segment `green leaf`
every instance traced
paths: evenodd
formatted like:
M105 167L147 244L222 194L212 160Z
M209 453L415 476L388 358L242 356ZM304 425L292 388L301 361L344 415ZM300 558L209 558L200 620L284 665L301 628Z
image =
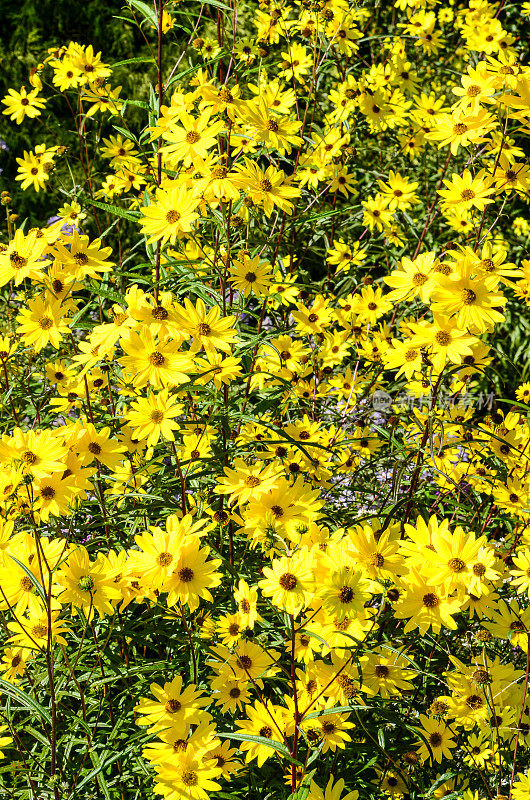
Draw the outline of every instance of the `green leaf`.
M128 5L134 9L146 20L152 25L156 28L158 27L158 22L156 14L153 7L148 5L140 0L127 0Z
M96 775L98 784L106 800L111 800L111 796L109 791L105 777L102 770L103 768L100 761L97 753L91 750L90 756L93 766L100 771Z
M224 738L228 738L240 741L246 741L255 743L276 750L291 759L291 755L287 747L283 744L275 740L271 740L267 738L250 734L234 733L218 733L217 735Z
M120 295L115 292L109 291L99 286L93 286L92 288L95 295L98 295L106 299L108 299L116 303L123 304L124 300L123 296Z
M14 556L10 555L10 558L17 563L18 566L21 567L33 584L44 603L46 604L46 595L42 586L36 578L28 567L21 562Z
M206 5L210 5L220 9L228 11L228 12L232 12L232 9L230 7L223 3L218 0L204 0L204 4Z
M107 212L121 217L133 222L137 222L140 216L139 212L133 212L127 211L117 206L112 205L107 203L103 203L98 201L90 200L90 204Z
M316 718L330 714L341 713L347 713L352 711L365 710L371 710L372 707L361 705L352 705L348 706L339 706L314 712L305 716L304 719Z
M11 684L0 678L0 689L4 691L8 696L20 702L23 707L36 711L39 715L44 720L50 725L52 724L52 720L48 711L29 695L15 685Z
M130 64L141 63L150 63L154 64L156 63L153 58L149 57L136 57L132 58L113 63L113 68ZM142 101L129 101L135 104L138 104Z
M99 760L98 766L85 776L81 782L77 786L72 796L78 796L79 791L96 777L101 774L104 769L119 759L124 757L134 749L135 749L136 745L132 745L124 751L113 754L111 757L104 761Z

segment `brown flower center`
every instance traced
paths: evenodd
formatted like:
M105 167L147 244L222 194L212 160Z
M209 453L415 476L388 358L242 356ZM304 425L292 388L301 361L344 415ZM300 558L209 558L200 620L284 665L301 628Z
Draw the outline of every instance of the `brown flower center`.
M298 582L296 576L291 573L283 573L279 579L279 583L282 588L287 591L290 591L296 588Z

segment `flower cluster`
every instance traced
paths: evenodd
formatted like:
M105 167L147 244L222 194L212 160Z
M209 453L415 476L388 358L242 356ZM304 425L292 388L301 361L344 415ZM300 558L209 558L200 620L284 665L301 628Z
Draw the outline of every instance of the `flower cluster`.
M523 17L530 9L478 0L374 2L264 0L235 4L127 0L124 24L139 24L149 52L119 64L77 41L51 49L29 75L30 88L11 89L1 103L12 124L35 126L35 146L24 154L1 199L7 213L6 236L0 246L0 384L3 391L0 448L0 609L2 617L0 756L17 755L0 785L11 797L141 799L155 792L168 800L274 796L302 800L365 800L386 797L530 800L530 699L530 440L527 338L530 305L529 196L530 69ZM145 62L156 72L156 88L126 99L112 79L118 69ZM15 208L25 191L46 197L52 218L21 222ZM71 109L74 130L51 142L53 128L38 125L59 102ZM489 397L477 407L463 398Z

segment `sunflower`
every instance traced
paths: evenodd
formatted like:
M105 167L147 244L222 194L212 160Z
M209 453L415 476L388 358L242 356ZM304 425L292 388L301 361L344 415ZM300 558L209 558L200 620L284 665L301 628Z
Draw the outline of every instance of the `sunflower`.
M178 674L171 682L167 682L162 686L153 682L150 686L151 692L155 699L141 698L140 703L133 708L138 715L137 724L151 726L150 731L156 733L168 728L179 732L180 736L186 736L191 725L197 723L201 717L203 708L209 704L209 699L200 692L194 684L190 684L184 690L182 677Z
M365 602L369 599L369 584L364 578L361 571L355 571L349 567L343 567L339 569L331 571L327 576L323 576L319 581L318 595L328 613L333 614L339 623L348 616L353 616L363 611Z
M256 205L262 206L267 217L269 218L275 206L289 215L293 213L294 206L291 200L301 195L300 190L288 184L285 180L285 175L283 171L277 169L272 165L263 170L255 163L246 157L243 165L236 165L238 176L234 184L247 193L251 201Z
M111 247L102 247L102 241L98 238L90 242L89 236L79 234L75 228L68 240L69 250L60 242L56 242L52 254L60 263L69 267L77 280L81 280L87 277L98 278L98 273L111 271L114 263L107 260L112 251Z
M419 744L418 754L423 761L432 761L441 762L443 758L452 759L452 755L451 750L456 747L456 743L448 726L443 722L439 720L430 718L423 714L419 716L422 728L417 728L422 737Z
M175 164L182 163L186 168L192 164L199 165L207 158L208 151L217 145L219 133L224 129L225 123L221 120L210 123L210 119L212 115L212 109L205 109L197 119L186 111L181 111L179 118L180 125L173 124L163 135L163 140L169 143L162 147L163 154L167 155L169 163Z
M502 322L505 318L501 310L508 300L501 292L497 291L498 281L497 276L490 276L480 279L473 279L467 274L456 280L446 279L440 280L438 287L434 289L432 296L433 303L431 307L434 314L438 313L454 320L456 326L462 330L467 330L473 333L482 333L493 328L497 322Z
M199 606L200 599L205 599L212 603L213 598L209 590L221 584L221 574L217 571L221 563L220 559L207 559L211 550L208 546L200 547L198 541L189 536L189 541L185 540L176 554L175 565L171 573L166 580L163 589L168 592L167 604L170 608L178 603L182 605L187 604L191 612Z
M125 417L130 424L135 438L140 441L145 440L148 447L156 445L161 438L171 441L175 439L174 431L179 430L179 423L173 419L182 413L183 407L177 400L176 396L169 396L169 389L163 389L157 394L151 393L145 398L141 397L132 402L129 410Z
M11 281L17 286L27 278L38 280L43 277L42 268L47 265L42 259L46 244L45 238L39 235L39 231L35 229L25 235L22 229L17 229L7 248L0 250L0 287Z
M251 702L250 690L251 686L251 682L246 683L238 677L236 678L230 671L221 671L219 675L211 679L210 684L216 704L221 706L221 713L225 714L228 710L232 713L242 710L245 705Z
M66 646L67 642L62 634L69 632L69 628L59 618L60 610L55 610L48 614L48 610L42 607L41 609L24 617L18 618L14 621L6 623L9 630L13 632L8 641L13 645L20 648L25 652L38 651L44 652L48 650L50 640Z
M156 339L149 330L145 329L139 332L135 331L126 339L120 339L120 343L125 354L119 360L128 375L132 377L133 382L136 387L141 388L148 384L156 388L176 386L186 382L189 374L192 370L192 361L188 354L179 350L180 343L167 338Z
M160 241L162 246L167 242L174 244L184 234L189 234L199 216L195 211L200 202L193 192L180 184L172 185L168 183L162 188L157 189L154 203L141 208L143 215L140 220L142 227L142 232L149 236L148 243Z
M40 97L37 89L34 89L28 93L23 85L19 92L11 88L8 90L8 94L2 99L2 103L7 107L3 110L3 114L8 115L12 121L21 124L26 115L30 120L41 114L41 110L45 107L46 101Z
M360 659L363 685L362 690L373 696L379 694L383 699L413 689L413 684L409 682L417 676L417 672L410 668L410 660L402 653L398 653L387 647L381 646Z
M92 618L96 609L101 617L107 614L111 616L114 612L113 601L121 600L121 593L115 584L116 574L108 569L108 564L99 556L92 562L84 545L78 545L69 555L55 575L58 584L62 590L59 595L61 604L71 603L75 611L81 609L88 619Z
M263 595L270 598L273 605L285 611L290 615L297 616L308 603L310 598L313 586L312 560L306 552L292 557L284 556L273 560L271 567L263 567L264 580L259 581L258 585Z
M238 732L281 743L284 738L281 709L268 701L264 703L257 701L253 704L246 707L247 719L236 721ZM260 769L265 762L274 755L275 751L269 744L258 741L244 741L239 744L239 750L245 753L245 764L257 758L257 765Z
M449 209L455 208L467 211L472 208L476 208L482 212L488 204L494 201L489 197L494 191L491 178L487 176L484 168L474 177L469 169L465 169L462 176L453 173L451 178L443 181L447 188L438 190L438 194L444 199L444 206Z
M229 281L236 291L240 292L244 295L248 295L252 292L258 296L263 294L267 294L270 284L271 268L270 264L266 262L260 264L259 256L246 257L241 260L234 260L229 271Z
M404 581L400 580L403 592L396 604L395 613L396 618L408 620L405 626L405 632L418 628L423 635L430 627L436 635L443 626L454 630L458 627L453 617L460 610L463 603L458 599L448 595L443 587L430 585L414 568Z

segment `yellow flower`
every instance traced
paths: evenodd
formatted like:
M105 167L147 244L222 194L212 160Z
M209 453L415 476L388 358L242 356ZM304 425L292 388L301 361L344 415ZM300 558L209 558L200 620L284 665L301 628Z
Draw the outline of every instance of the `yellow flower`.
M358 315L359 322L373 326L377 321L381 317L392 308L392 303L387 296L383 296L383 292L380 286L376 286L375 290L372 286L365 286L359 294L354 295L352 305L352 311Z
M170 608L178 603L188 605L190 611L194 611L202 598L212 603L213 598L209 590L221 584L221 574L217 571L221 563L220 559L207 560L211 549L207 546L200 547L198 540L188 536L183 542L176 556L174 568L164 584L164 591L168 591L167 604Z
M65 58L63 61L53 61L51 62L54 72L52 81L54 85L58 87L59 91L63 92L72 88L77 88L81 81L82 77L82 73L80 69Z
M88 619L92 618L96 609L101 617L106 614L111 615L115 612L112 603L121 599L121 593L115 584L116 572L108 570L108 564L100 555L96 557L95 561L91 561L85 546L77 545L56 573L55 577L62 590L59 595L61 604L71 603L75 611L80 609Z
M208 151L217 144L219 134L226 125L222 120L210 123L212 109L205 109L196 120L187 111L181 111L179 118L181 125L171 125L169 130L163 134L163 139L170 143L162 147L162 152L168 156L170 163L177 164L181 162L186 167L193 163L196 167L207 157Z
M42 269L47 263L41 259L46 246L46 239L39 235L39 230L33 229L26 236L22 229L17 229L6 250L0 250L0 287L13 280L16 287L27 278L38 280L43 277Z
M458 328L454 322L439 314L434 316L433 322L423 324L413 323L412 328L415 333L414 341L422 347L427 349L427 356L431 361L436 372L441 372L448 361L452 364L460 364L467 357L472 355L472 345L478 341L475 337Z
M305 47L295 42L290 42L288 51L282 52L281 55L284 60L282 65L283 69L278 74L285 80L287 84L291 84L293 79L301 84L305 84L305 77L311 69L312 63L312 58L311 53L308 53Z
M0 444L0 457L7 460L12 459L21 463L25 472L37 478L47 477L55 472L63 470L67 450L51 430L33 430L23 431L20 427L15 427L11 437L4 437Z
M421 347L415 344L414 340L407 339L402 342L396 339L392 339L392 347L387 349L383 355L384 362L387 369L395 369L399 367L397 375L404 374L408 380L411 380L415 373L420 373L423 362Z
M64 335L68 333L71 320L63 317L64 310L59 301L47 301L39 297L28 302L28 307L24 309L18 314L16 319L19 324L16 330L23 340L25 344L30 345L38 352L49 344L56 349L58 349Z
M494 201L489 197L494 191L491 177L487 176L484 168L475 176L472 175L469 169L465 169L461 177L453 172L451 179L445 179L443 181L447 188L438 190L438 192L444 199L444 206L449 209L455 208L467 211L472 208L476 208L480 211L484 210L485 206Z
M462 604L458 599L448 595L443 587L430 585L416 570L412 570L405 580L400 580L403 591L395 607L395 618L408 620L405 626L405 634L417 627L423 635L431 626L434 634L438 633L442 626L455 630L458 626L453 617L460 609Z
M258 296L266 294L270 285L271 265L267 262L260 264L260 257L257 255L253 257L243 257L242 261L234 260L229 270L229 281L236 291L241 292L244 296L252 292Z
M389 207L389 199L388 195L379 193L374 197L370 198L360 203L364 210L363 215L362 224L368 227L370 231L382 231L391 224L394 212Z
M264 579L259 581L258 585L263 595L270 598L273 605L293 616L297 616L308 604L313 588L312 559L306 552L291 557L285 556L273 560L271 567L263 567Z
M142 227L142 232L149 236L148 243L160 240L162 245L169 241L172 245L185 233L189 233L192 229L195 221L200 215L194 211L199 206L199 201L190 190L183 186L166 184L166 187L157 189L155 202L141 208L143 215L140 220Z
M530 777L528 774L518 772L516 776L511 795L514 800L529 800L530 796Z
M127 374L131 376L135 386L140 388L148 384L155 388L176 386L187 381L189 374L192 370L192 361L187 353L179 351L179 342L172 341L164 338L157 340L148 329L140 332L135 332L127 339L121 339L120 343L125 353L119 360Z
M241 458L236 458L233 463L234 468L224 467L224 475L217 478L218 483L214 490L217 494L229 494L229 504L243 504L252 499L258 499L270 489L276 485L278 469L275 465L264 466L260 463L253 465L248 464Z
M420 758L424 761L432 761L441 762L442 758L452 759L452 755L451 750L456 747L456 743L448 726L443 722L436 719L431 719L424 715L420 715L420 721L423 727L418 730L422 737L418 751Z
M258 143L263 143L270 149L274 149L283 154L290 154L293 146L298 147L302 142L301 137L297 135L302 123L297 120L290 120L273 112L264 98L260 98L256 101L247 101L240 113L245 122L251 126L251 135Z
M15 179L21 182L21 187L24 191L32 185L36 193L45 188L46 183L49 178L49 174L53 168L53 162L51 158L47 160L40 158L33 153L24 151L24 157L15 159L19 166L17 175Z
M423 303L428 303L432 291L436 284L435 265L438 261L434 252L430 251L419 255L414 261L404 256L400 263L400 269L393 271L390 276L384 278L385 283L394 289L386 296L389 301L399 301L406 298L411 299L418 296Z
M238 728L238 733L247 734L281 743L283 739L283 730L282 726L280 708L267 701L264 703L256 701L253 706L248 706L246 710L248 719L236 720ZM265 762L275 754L275 750L267 744L254 741L240 741L239 750L245 753L245 764L257 758L257 765L260 769Z
M40 519L44 522L48 521L50 514L54 516L59 516L68 514L73 503L76 492L76 487L74 478L68 475L64 478L62 472L48 477L43 477L35 480L32 485L32 493L35 507L38 512Z
M246 157L244 165L236 165L238 176L234 183L247 193L252 203L262 206L266 215L270 216L275 206L289 215L293 213L294 207L290 200L301 195L300 190L287 184L285 180L285 175L283 171L277 169L272 165L263 170L255 163Z
M94 85L82 92L82 98L92 104L86 111L86 117L92 116L97 112L108 112L112 115L118 115L123 105L123 101L118 99L122 87L118 86L113 89L108 85L100 86Z
M61 263L67 265L72 271L73 277L80 280L86 277L98 278L98 272L109 272L115 264L107 260L112 251L110 247L101 247L101 239L96 239L90 242L88 236L80 235L75 229L68 241L70 248L66 248L63 243L57 241L53 253L54 257Z
M403 691L412 690L414 686L409 682L417 676L417 672L410 668L410 660L402 653L394 652L389 648L382 646L364 656L360 660L362 671L363 691L367 691L369 695L379 695L384 698L388 698L393 695L399 694Z
M109 427L102 428L98 431L92 423L87 423L80 428L77 440L75 446L84 464L88 464L95 460L98 465L102 464L112 470L124 459L123 453L127 450L125 446L120 444L117 440L111 437L111 431Z
M152 732L158 732L168 728L179 731L181 738L186 736L191 724L196 724L201 715L201 709L209 703L208 698L204 697L193 683L183 689L183 678L179 674L170 682L166 682L163 686L153 683L149 686L155 699L142 698L139 704L134 707L134 711L140 715L137 720L137 725L149 725Z
M481 103L490 103L495 92L494 77L488 70L488 65L483 61L478 63L476 68L469 66L467 69L467 75L463 75L461 80L462 86L453 88L451 92L461 99L457 103L457 107L468 110L473 114L479 113Z
M419 201L415 192L419 185L417 181L411 181L407 178L402 176L399 172L396 173L390 169L387 184L381 180L377 180L383 194L387 196L389 209L393 210L397 208L405 210L416 204Z
M331 775L324 791L312 779L309 786L309 792L307 796L307 800L358 800L359 794L358 790L348 791L343 797L342 794L345 788L345 783L343 778L339 778L336 782L333 775Z
M49 617L47 609L42 609L26 617L21 617L12 622L8 622L7 627L13 632L8 641L23 650L27 659L29 657L27 651L47 651L49 646L49 640L64 645L68 644L62 634L67 633L69 630L59 618L60 610L53 610Z
M513 556L513 561L515 568L509 572L513 577L513 583L517 588L517 592L520 594L526 591L530 598L530 550L526 549L522 549Z
M182 413L183 407L174 396L170 397L168 389L164 389L157 394L151 393L145 398L139 398L134 401L125 417L129 422L134 433L134 437L139 440L145 440L149 447L156 445L161 437L170 441L175 441L174 431L179 429L179 423L175 422L174 418Z
M313 746L322 746L322 752L324 753L330 750L334 753L337 749L346 750L347 743L351 741L351 736L346 732L354 727L354 723L349 721L347 713L332 713L326 714L326 710L336 705L331 697L326 700L323 710L319 712L318 716L310 718L301 722L301 727L309 743Z
M361 571L355 571L350 567L343 567L337 570L333 570L326 576L320 578L319 583L318 595L324 607L328 613L333 614L339 623L348 616L352 617L362 612L365 603L369 598L369 583L365 580Z
M40 115L42 110L45 106L46 101L40 98L38 94L38 90L34 89L28 93L23 85L18 93L13 89L9 89L7 95L1 100L7 107L3 110L3 114L9 115L11 120L15 121L17 124L21 124L23 120L26 116L31 119Z
M104 79L110 76L112 71L110 66L101 61L101 52L94 54L93 45L86 47L75 45L70 55L68 54L73 64L80 70L81 74L79 81L81 85L94 82L100 79Z
M250 681L245 682L239 678L236 678L231 671L227 670L210 679L210 685L216 704L221 706L221 713L225 713L228 711L234 713L243 709L243 707L251 701L250 694L251 685Z
M217 349L229 354L231 353L231 344L236 340L237 332L232 326L235 320L233 316L221 317L221 310L218 306L214 306L207 311L203 300L199 298L194 306L189 299L185 297L184 306L177 304L176 309L179 316L181 328L187 332L192 338L190 353L195 353L204 348L208 357L214 356Z
M167 797L181 798L185 800L209 800L213 793L219 790L222 786L213 779L222 776L222 768L216 764L216 759L201 758L192 754L177 752L170 761L157 767L155 789L158 794L163 794Z
M441 314L453 321L458 328L473 333L482 333L493 328L495 323L502 322L505 318L499 309L506 305L507 299L498 289L498 278L494 275L474 280L468 273L456 280L449 278L440 279L438 286L432 292L432 312Z
M214 353L205 358L195 358L194 363L201 373L201 377L196 380L198 384L207 384L212 380L216 389L220 390L223 385L228 385L237 379L241 374L241 361L239 358L227 357L219 353Z
M257 611L257 607L258 593L256 587L249 587L248 583L244 580L240 579L238 584L238 588L234 590L234 599L237 605L239 613L243 621L246 628L254 629L256 621L260 620L261 618Z
M485 135L495 127L496 123L495 119L482 108L476 112L470 113L455 110L452 114L440 114L435 119L433 129L425 134L427 140L438 142L438 148L450 145L450 152L456 156L460 148L478 144L485 141Z

